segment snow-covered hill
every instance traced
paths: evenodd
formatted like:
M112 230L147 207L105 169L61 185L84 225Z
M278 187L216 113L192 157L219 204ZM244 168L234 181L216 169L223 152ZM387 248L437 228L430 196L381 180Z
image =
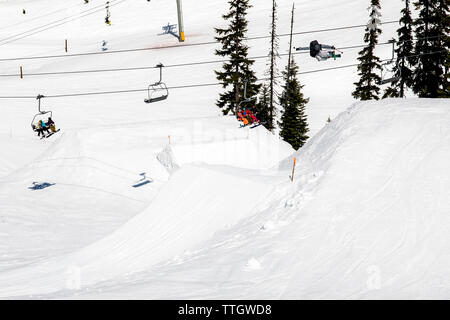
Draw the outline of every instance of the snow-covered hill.
M243 130L232 117L222 117L215 103L220 87L201 87L170 90L169 100L153 105L144 105L145 92L43 99L43 110L51 109L60 132L46 140L38 140L29 127L38 106L34 99L0 99L2 123L0 133L0 297L77 298L361 298L450 298L449 195L450 111L448 100L394 99L353 105L350 93L357 73L354 68L302 75L305 94L312 99L308 107L312 139L297 153L287 144L261 127ZM15 1L0 2L0 74L16 74L22 65L26 77L0 77L0 96L32 96L145 88L159 77L157 70L33 76L28 73L151 66L215 60L215 45L174 48L50 59L1 61L5 58L64 54L64 39L69 40L69 53L101 52L102 40L107 40L109 50L178 45L171 35L158 36L163 25L176 22L176 2L111 0L112 26L104 25L104 1ZM296 32L360 24L368 21L365 0L297 2ZM211 41L227 7L227 2L184 0L187 45ZM212 64L164 68L164 79L169 87L216 82ZM295 42L301 45L315 39L341 47L362 44L363 29L295 36ZM249 37L267 34L271 1L254 1L249 14ZM341 60L319 63L306 55L295 56L303 71L355 63L357 50L347 50ZM291 1L279 1L279 33L288 33ZM382 2L384 21L398 19L401 1ZM267 55L268 39L250 41L250 56ZM393 37L396 24L384 25L382 41ZM259 77L264 77L266 59L257 59L255 66ZM298 158L294 183L290 181L293 157ZM380 46L380 57L389 58L391 48ZM280 52L287 52L287 38L282 36ZM47 29L53 21L59 26Z
M146 272L124 276L119 287L115 281L107 281L78 293L82 298L99 296L110 298L215 298L268 299L272 298L295 299L341 298L352 299L440 299L450 297L450 244L448 231L450 227L450 191L449 162L444 160L450 157L450 109L447 100L391 100L375 103L358 104L342 114L314 137L296 156L299 162L295 183L284 182L278 183L271 197L260 203L258 213L217 234L200 249L155 266ZM282 162L278 169L278 175L287 178L293 161L289 158Z

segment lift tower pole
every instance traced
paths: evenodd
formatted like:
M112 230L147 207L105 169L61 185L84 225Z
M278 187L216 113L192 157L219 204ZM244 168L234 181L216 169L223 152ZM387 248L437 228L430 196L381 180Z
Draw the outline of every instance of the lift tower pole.
M183 0L176 0L177 2L178 19L179 37L179 42L184 42L185 40L184 27L183 18L182 5L181 1Z

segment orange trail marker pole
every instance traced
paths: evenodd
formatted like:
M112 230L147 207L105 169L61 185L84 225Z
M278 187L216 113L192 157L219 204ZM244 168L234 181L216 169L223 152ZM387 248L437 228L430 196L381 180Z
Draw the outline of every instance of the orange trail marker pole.
M291 177L291 182L293 182L294 178L295 169L296 163L296 158L294 157L293 167Z
M171 137L172 136L168 135L169 146L171 143Z

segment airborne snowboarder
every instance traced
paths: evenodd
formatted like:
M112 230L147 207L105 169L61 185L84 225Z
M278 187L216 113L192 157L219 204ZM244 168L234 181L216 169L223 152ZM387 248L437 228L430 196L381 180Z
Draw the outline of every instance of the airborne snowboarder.
M319 61L324 61L332 57L335 61L338 58L340 58L342 53L333 46L321 44L316 40L315 40L311 42L309 47L302 47L294 48L298 51L304 51L309 50L310 52L310 56L315 58ZM335 53L338 52L340 53Z

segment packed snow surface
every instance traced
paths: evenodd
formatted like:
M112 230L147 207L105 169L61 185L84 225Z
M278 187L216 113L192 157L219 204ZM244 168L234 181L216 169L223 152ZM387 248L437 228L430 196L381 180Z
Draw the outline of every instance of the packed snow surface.
M50 110L60 132L47 139L38 140L29 125L38 108L35 99L1 99L0 154L0 298L65 298L218 299L222 298L261 299L341 298L358 299L450 299L450 108L448 100L407 98L353 104L350 93L356 77L355 68L339 70L301 75L305 95L311 98L308 108L312 139L298 152L262 127L242 129L233 117L223 117L214 103L221 87L203 87L171 90L168 100L154 105L143 104L145 93L67 97L43 99L43 109ZM0 1L0 58L64 54L64 38L69 40L69 53L102 51L102 39L107 41L108 50L150 47L176 46L179 42L171 35L158 36L166 22L176 23L176 4L168 1L111 1L112 26L104 25L104 1L13 1ZM16 74L22 65L26 77L0 77L0 96L29 96L144 88L158 78L157 70L43 76L32 76L25 73L152 66L160 62L167 64L216 60L213 45L51 59L0 61L1 74ZM367 23L366 1L335 0L297 3L296 30L301 31ZM213 27L223 26L221 15L226 12L227 2L183 0L188 45L213 40ZM164 80L171 86L216 82L212 64L164 69ZM295 42L304 45L315 39L338 47L362 44L362 29L295 36ZM249 36L267 34L271 1L253 1L249 14ZM319 63L307 55L295 55L302 71L355 63L357 50L348 50L341 60ZM280 33L288 32L291 1L279 1ZM397 19L402 1L384 1L383 21ZM250 56L267 55L268 41L263 39L250 42ZM384 25L382 41L392 37L397 25ZM264 77L267 59L254 62L259 77ZM378 48L383 59L390 56L389 46ZM287 38L282 36L280 52L287 51ZM57 21L65 23L47 30L47 24ZM293 183L291 179L294 156L297 162Z

